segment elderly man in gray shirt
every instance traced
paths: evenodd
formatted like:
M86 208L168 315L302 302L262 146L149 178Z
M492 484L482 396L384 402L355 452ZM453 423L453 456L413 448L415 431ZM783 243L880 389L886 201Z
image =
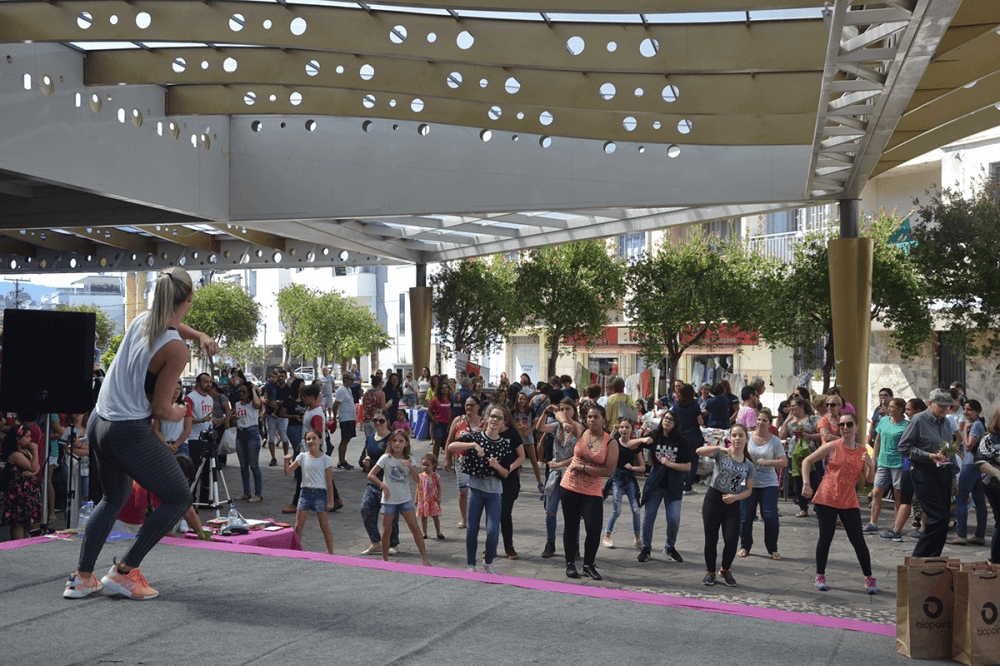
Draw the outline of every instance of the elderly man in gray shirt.
M950 515L952 475L948 465L951 459L941 450L953 443L955 432L946 417L955 402L949 392L936 388L930 393L928 409L914 416L906 427L898 442L899 452L911 461L910 474L914 489L923 510L923 535L914 547L913 556L924 557L940 557L947 538L947 531Z

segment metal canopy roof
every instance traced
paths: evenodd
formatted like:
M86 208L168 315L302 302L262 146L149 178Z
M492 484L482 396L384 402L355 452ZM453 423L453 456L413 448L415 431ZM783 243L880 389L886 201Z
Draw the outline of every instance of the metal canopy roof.
M385 2L280 1L90 0L62 2L0 2L0 93L0 272L134 270L178 263L195 267L425 263L733 217L858 196L868 178L942 145L1000 124L1000 3L989 0L840 0L826 10L816 0L506 0L488 5L480 0Z

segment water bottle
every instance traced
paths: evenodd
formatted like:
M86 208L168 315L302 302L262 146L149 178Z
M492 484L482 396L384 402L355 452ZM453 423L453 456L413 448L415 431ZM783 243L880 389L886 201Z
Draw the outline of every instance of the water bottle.
M235 509L235 504L231 502L231 506L228 517L228 525L231 526L239 525L241 520L240 515L236 508Z
M77 534L85 534L86 526L94 510L94 505L91 501L87 501L82 505L79 516L78 523Z

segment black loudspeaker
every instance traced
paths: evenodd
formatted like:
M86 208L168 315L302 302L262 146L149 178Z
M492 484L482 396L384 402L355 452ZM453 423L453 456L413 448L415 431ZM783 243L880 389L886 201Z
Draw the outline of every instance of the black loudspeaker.
M8 412L57 413L84 413L92 409L94 400L92 387L95 353L95 327L96 317L94 313L35 310L5 309L3 325L3 350L0 380L0 408Z

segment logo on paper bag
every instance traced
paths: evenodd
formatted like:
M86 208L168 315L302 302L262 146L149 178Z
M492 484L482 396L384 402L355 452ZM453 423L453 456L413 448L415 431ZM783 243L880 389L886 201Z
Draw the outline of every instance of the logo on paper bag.
M993 603L987 602L983 607L981 613L983 620L986 625L992 625L998 620L998 609Z
M939 618L944 613L944 605L941 599L934 596L926 598L923 605L923 610L926 617L931 620ZM943 629L952 627L952 623L950 619L947 620L933 621L917 621L915 627L921 629Z
M923 609L926 616L931 619L936 619L941 615L944 609L942 601L938 598L933 596L927 598L924 603Z

